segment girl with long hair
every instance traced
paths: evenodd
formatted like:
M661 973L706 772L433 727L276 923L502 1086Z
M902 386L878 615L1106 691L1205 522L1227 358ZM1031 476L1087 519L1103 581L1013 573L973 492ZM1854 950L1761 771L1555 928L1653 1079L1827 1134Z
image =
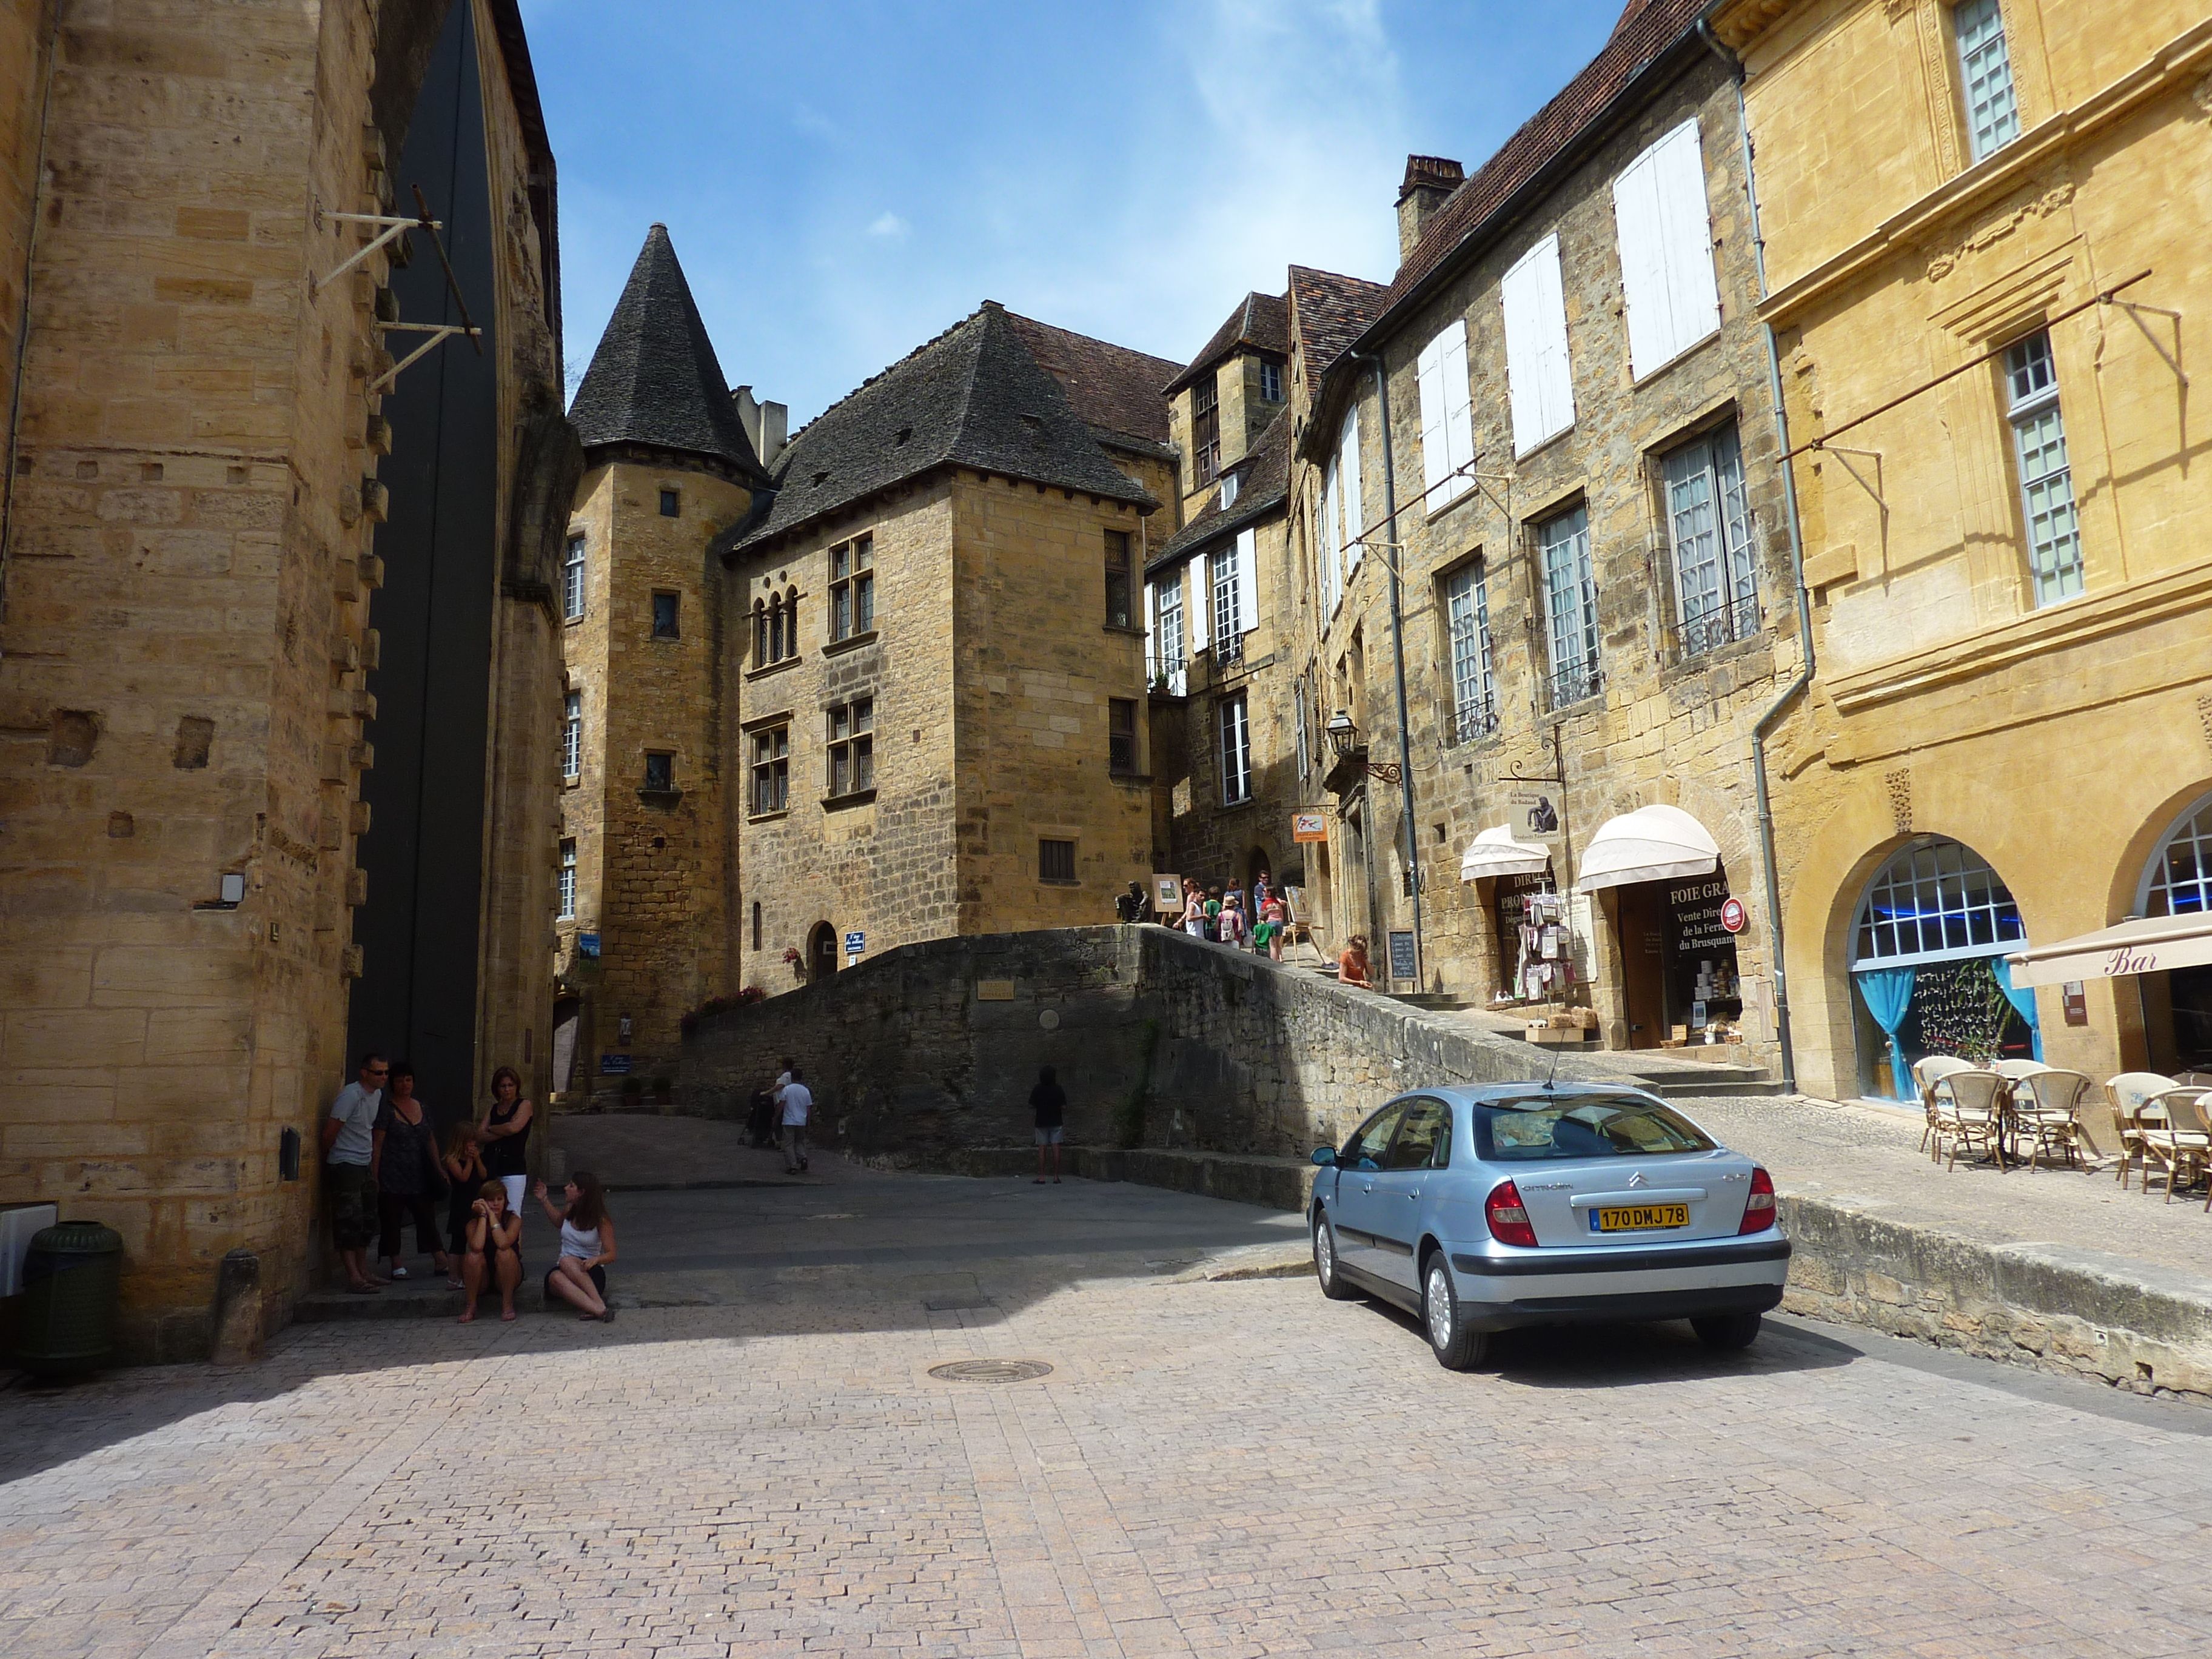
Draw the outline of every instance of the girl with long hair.
M548 1217L558 1225L560 1236L559 1256L544 1280L548 1303L556 1296L579 1309L580 1319L613 1322L615 1311L605 1299L605 1265L617 1258L614 1229L599 1178L588 1171L577 1171L565 1182L563 1204L556 1206L548 1198L546 1182L538 1182L533 1191Z
M488 1275L495 1280L501 1295L501 1321L513 1322L517 1316L513 1300L522 1273L520 1252L521 1217L507 1208L505 1184L493 1178L483 1182L472 1202L463 1263L465 1305L458 1322L472 1322L476 1316L476 1304Z

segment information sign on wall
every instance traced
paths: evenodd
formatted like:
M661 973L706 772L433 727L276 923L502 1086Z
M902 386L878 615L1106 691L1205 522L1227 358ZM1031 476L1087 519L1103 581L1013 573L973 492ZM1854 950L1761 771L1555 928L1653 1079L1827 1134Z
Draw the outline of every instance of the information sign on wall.
M602 1075L620 1075L629 1073L632 1068L632 1056L626 1053L603 1053L600 1057L599 1070Z

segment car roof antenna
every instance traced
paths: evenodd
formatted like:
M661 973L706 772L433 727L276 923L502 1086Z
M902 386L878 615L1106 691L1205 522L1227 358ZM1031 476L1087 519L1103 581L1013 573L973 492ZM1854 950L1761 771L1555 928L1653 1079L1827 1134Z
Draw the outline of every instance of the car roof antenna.
M1550 1070L1544 1086L1547 1092L1552 1091L1556 1076L1559 1050L1562 1045L1556 1043L1548 1044L1552 1050Z

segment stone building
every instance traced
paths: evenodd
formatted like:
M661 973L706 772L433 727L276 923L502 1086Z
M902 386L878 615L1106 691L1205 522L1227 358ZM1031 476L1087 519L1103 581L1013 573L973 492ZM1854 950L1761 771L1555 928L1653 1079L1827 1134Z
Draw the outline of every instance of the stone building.
M553 167L514 0L279 9L119 3L0 9L0 288L7 338L7 493L0 556L0 1201L58 1200L64 1217L107 1222L125 1238L125 1352L143 1358L204 1352L217 1262L234 1247L259 1253L266 1319L279 1322L311 1274L318 1121L362 1045L412 1054L441 1115L468 1109L497 1062L542 1077L547 1050L558 656L551 587L579 456L561 408ZM452 270L422 228L379 246L374 216L416 212L420 188Z
M767 479L737 401L726 384L665 226L653 225L569 410L586 459L564 549L561 599L565 668L557 934L561 998L557 1003L554 1088L617 1087L626 1074L647 1078L675 1054L681 1015L728 985L726 822L719 785L723 772L718 654L726 634L720 566L708 561L708 543L743 520Z
M1759 1059L1775 1053L1752 757L1753 727L1802 660L1733 67L1701 37L1698 0L1638 0L1582 72L1471 176L1441 158L1412 157L1399 198L1401 265L1370 318L1323 374L1296 444L1292 484L1309 625L1304 661L1337 812L1310 909L1334 938L1364 932L1394 989L1455 993L1480 1001L1591 1006L1608 1047L1648 1047L1734 1031ZM1522 933L1530 888L1559 895L1551 932ZM1750 925L1733 936L1718 921L1725 897L1741 898Z
M1800 1077L1824 1094L1900 1094L1902 1068L1926 1051L1987 1044L2103 1078L2122 1069L2212 1069L2212 969L2180 967L1993 995L1992 963L2137 916L2187 918L2212 906L2212 485L2192 450L2186 368L2204 356L2190 332L2212 301L2203 236L2212 216L2212 24L2201 4L2002 0L1747 0L1716 9L1715 33L1741 56L1765 237L1765 318L1778 334L1793 443L1818 676L1778 732L1770 760L1786 899L1787 957Z
M1144 620L1138 597L1156 512L1176 494L1158 391L1176 366L1017 317L989 303L866 385L795 434L773 469L772 495L750 520L714 544L729 572L720 740L734 787L725 793L736 869L732 933L734 981L773 993L836 971L849 956L940 936L1097 922L1126 884L1152 868Z

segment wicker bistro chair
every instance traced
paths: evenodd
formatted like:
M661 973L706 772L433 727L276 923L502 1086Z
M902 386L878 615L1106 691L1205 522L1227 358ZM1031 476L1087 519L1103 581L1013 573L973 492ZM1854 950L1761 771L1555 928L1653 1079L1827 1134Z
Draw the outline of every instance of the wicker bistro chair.
M2145 1192L2148 1188L2148 1166L2135 1113L2140 1103L2176 1086L2172 1079L2163 1075L2143 1072L2118 1074L2108 1079L2105 1086L2118 1149L2117 1178L2125 1191L2131 1165L2138 1160L2144 1160Z
M1930 1054L1912 1064L1911 1069L1920 1094L1926 1121L1919 1149L1929 1152L1932 1161L1940 1161L1942 1156L1942 1140L1951 1130L1944 1114L1948 1103L1939 1101L1935 1091L1936 1083L1946 1074L1973 1069L1969 1063L1949 1055Z
M2012 1082L1993 1071L1969 1067L1948 1073L1937 1079L1933 1090L1941 1115L1953 1140L1946 1168L1954 1170L1960 1146L1979 1146L2004 1167L2003 1128Z
M2163 1170L2166 1176L2166 1201L2170 1203L2177 1183L2191 1183L2212 1159L2212 1127L2208 1127L2203 1102L2209 1091L2196 1088L2177 1088L2153 1096L2136 1107L2135 1116L2145 1156L2145 1192L2153 1163Z
M2012 1094L2015 1155L2022 1139L2029 1143L2031 1168L2037 1167L2045 1151L2057 1152L2069 1166L2078 1166L2081 1136L2080 1119L2081 1106L2094 1085L2092 1079L2076 1072L2042 1066L2014 1081Z

